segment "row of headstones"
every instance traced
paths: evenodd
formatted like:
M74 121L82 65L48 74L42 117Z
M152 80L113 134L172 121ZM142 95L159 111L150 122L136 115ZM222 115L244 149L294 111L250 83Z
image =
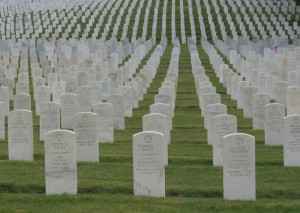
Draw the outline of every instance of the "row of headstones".
M272 14L271 14L273 22L276 27L275 31L264 14L260 14L262 17L262 21L260 21L259 16L252 16L255 23L254 26L249 16L246 12L245 8L240 2L236 5L241 8L242 14L244 15L244 19L250 30L253 36L257 37L258 36L255 25L256 25L258 30L264 39L267 35L264 26L266 26L270 34L273 38L277 37L276 29L281 37L286 37L285 31L286 29L289 37L292 38L296 35L291 26L290 28L288 21L283 23L285 30L281 26L277 18ZM223 40L227 37L226 30L222 17L219 13L220 10L217 2L212 2L213 6L218 17L218 22L220 27ZM237 39L238 35L235 27L232 21L231 15L228 12L228 8L225 3L221 1L221 5L222 5L226 15L227 23L229 23L233 36L233 38ZM233 11L236 11L238 23L243 36L248 37L246 30L241 18L238 13L237 8L231 0L229 3ZM213 37L216 38L215 27L213 22L211 18L210 12L208 12L208 17ZM247 7L252 14L256 14L254 8L250 2L245 2ZM205 0L204 2L206 7L210 9L209 5ZM282 20L283 16L279 19ZM255 3L252 4L256 5Z
M115 1L103 1L99 4L94 2L90 5L86 5L86 2L80 4L81 7L86 9L84 12L80 11L79 5L75 5L69 6L67 16L64 11L62 16L62 12L57 12L56 9L62 10L60 7L56 7L51 10L50 20L48 17L48 11L42 11L42 19L40 20L35 14L26 16L25 23L25 30L23 27L22 21L23 17L18 17L16 26L16 30L14 27L14 18L6 17L10 22L5 25L7 29L9 29L7 33L3 33L3 37L11 38L10 31L11 30L16 34L12 36L13 40L21 38L23 39L28 38L31 36L35 38L39 37L41 33L43 38L58 38L62 32L62 38L68 38L74 27L75 32L70 35L74 38L78 38L80 32L83 31L82 38L87 38L93 26L96 25L94 29L93 28L92 38L96 38L100 32L101 25L105 29L102 35L102 39L105 40L112 24L112 18L120 7L121 1L113 2ZM121 21L121 17L130 2L126 1L122 6L120 15L119 15L113 28L113 37L115 37L118 30L119 25ZM79 20L84 23L89 20L84 29L80 29L82 25L76 23ZM109 10L111 12L104 27L103 22ZM123 38L126 37L128 29L124 25L123 32ZM137 28L135 27L133 31L133 39L136 40ZM127 27L129 24L129 19L126 19L125 24ZM132 5L129 16L130 16L135 5ZM101 12L99 19L96 19L97 15ZM31 26L31 18L35 24ZM147 26L146 21L145 21L143 26ZM143 5L140 1L140 9ZM135 20L139 17L137 13ZM136 27L139 21L136 21ZM42 2L40 6L44 6ZM40 12L39 10L34 12Z
M16 37L28 38L31 36L37 38L41 32L42 33L44 29L46 34L48 33L57 27L57 31L54 33L53 38L56 38L62 31L62 29L66 27L68 22L70 21L69 27L65 30L69 32L73 26L75 26L77 19L82 18L82 21L85 22L85 17L79 9L79 6L76 7L76 2L73 1L74 5L66 5L62 4L58 5L53 2L39 2L38 4L32 5L32 1L28 4L33 6L31 9L33 13L32 15L30 14L26 15L24 19L25 25L25 30L23 27L23 16L17 16L16 23L16 36L12 36L13 40ZM27 10L29 9L22 8L21 11L15 11L8 16L7 19L12 24L8 25L7 23L6 27L11 26L14 30L14 13L21 14L31 12ZM99 4L93 3L89 5L90 9L94 9ZM86 3L82 1L78 3L83 7L81 8L87 8ZM50 20L48 17L48 11L42 8L48 8L50 12ZM100 12L101 4L98 9L95 13ZM6 37L9 37L9 31L6 31ZM72 8L76 8L74 12L78 15L74 15ZM86 15L90 10L84 10ZM40 11L42 14L42 19L40 19ZM67 15L70 15L70 19L67 18ZM63 36L67 36L66 31ZM62 10L66 8L66 11ZM24 34L21 37L20 34ZM104 3L106 1L101 1ZM53 7L52 5L57 5Z
M221 95L216 93L216 89L212 84L205 72L205 70L202 65L198 53L197 47L190 39L189 48L191 55L191 61L193 74L199 99L199 107L201 110L201 115L204 116L204 126L207 130L207 140L209 145L212 145L213 153L213 166L223 166L223 193L224 199L235 200L256 200L255 165L255 139L253 136L241 133L237 133L237 117L232 115L227 115L227 106L221 103Z
M223 75L223 83L220 77L219 79L225 88L227 88L227 94L231 95L232 100L237 100L238 108L243 108L243 116L247 118L252 118L253 124L252 123L253 129L260 129L265 131L265 145L284 145L284 166L300 166L300 160L297 156L298 149L294 147L299 145L293 138L297 137L297 132L294 131L294 126L297 126L297 120L299 119L300 109L299 99L300 95L300 87L287 87L285 93L286 101L285 105L278 103L270 103L271 98L268 93L259 93L258 87L250 86L250 82L244 81L241 77L234 73L229 74L231 75ZM216 56L220 58L215 51L210 51L210 58L216 68L218 67L218 63L215 62L223 59L215 60ZM232 92L236 90L238 94L237 98L233 96ZM206 48L215 48L211 45L207 44ZM287 117L285 117L286 110L287 108ZM226 78L227 83L224 84ZM229 87L232 90L228 90ZM218 77L218 72L216 72Z
M92 92L92 103L94 104L106 98L107 95L114 93L117 89L116 87L121 85L134 74L135 70L146 53L144 48L144 51L138 51L139 55L138 59L133 58L134 63L130 63L131 59L125 66L134 65L126 74L127 77L121 78L117 78L118 82L116 86L113 83L112 78L104 78L100 81L94 81L96 73L96 69L91 73L84 71L76 73L71 75L76 77L68 77L62 78L61 74L60 76L61 81L57 81L60 73L53 73L53 68L49 73L47 70L47 79L43 78L43 73L41 68L38 68L40 72L33 74L33 88L35 100L38 102L49 101L51 92L52 93L54 101L59 103L60 95L66 93L85 93L86 89L84 88L79 91L80 86L91 86ZM16 94L23 93L29 94L29 80L28 69L23 68L24 72L19 73L18 77L20 81L16 85ZM1 85L9 87L9 99L12 100L13 96L14 80L16 79L3 78L1 81ZM7 100L4 100L6 96L2 96L0 101L7 102ZM152 44L146 49L146 51L150 51ZM49 87L45 87L46 79ZM123 70L119 68L121 75ZM37 105L37 115L38 113L38 104ZM24 66L28 66L26 63ZM101 70L97 71L101 73ZM117 63L116 61L113 62Z
M180 47L179 45L174 47L172 53L169 67L166 76L159 89L158 94L154 96L154 104L150 105L150 114L144 115L143 118L143 132L133 135L133 168L134 190L134 195L139 196L165 197L165 168L168 164L168 145L171 144L170 132L172 128L172 118L174 114L176 94L176 88L178 77L178 67L172 65L179 62Z

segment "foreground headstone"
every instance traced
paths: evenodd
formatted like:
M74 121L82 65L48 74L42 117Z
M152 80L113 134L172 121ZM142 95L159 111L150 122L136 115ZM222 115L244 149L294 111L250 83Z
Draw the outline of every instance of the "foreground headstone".
M76 152L76 140L75 133L71 131L65 130L56 130L50 132L45 135L45 141L44 145L45 149L45 171L46 193L47 195L56 194L65 194L63 193L72 194L77 194L77 175Z
M8 150L9 160L32 160L34 159L33 150L33 131L32 116L32 112L27 110L25 110L19 109L21 110L16 110L9 112L8 117Z
M240 133L235 133L226 136L223 138L224 142L223 153L223 179L224 199L229 200L256 200L256 186L255 163L255 138L251 135Z
M133 135L133 168L134 190L134 195L141 196L161 197L165 197L165 166L163 150L164 143L164 139L163 134L157 132L147 131Z
M300 166L300 130L299 132L300 126L300 115L291 115L284 118L284 166Z
M99 160L99 144L97 140L97 114L92 113L88 112L83 112L77 114L73 116L73 120L74 130L76 137L76 157L77 161L81 161L98 162Z
M277 103L273 103L265 105L265 144L268 145L283 145L284 141L284 124L283 119L285 115L285 105Z
M44 135L49 132L51 131L60 129L60 105L56 103L52 102L47 102L40 105L40 140L44 140Z

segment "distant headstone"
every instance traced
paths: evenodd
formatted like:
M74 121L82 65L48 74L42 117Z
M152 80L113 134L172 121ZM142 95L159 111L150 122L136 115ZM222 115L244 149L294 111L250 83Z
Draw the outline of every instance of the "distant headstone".
M298 114L296 115L291 115L284 118L284 166L300 166L300 130L299 132L300 126L300 115Z
M45 144L44 142L45 150L45 173L46 193L47 195L56 194L65 194L63 193L72 194L77 194L77 175L76 152L76 140L75 133L71 131L65 130L57 130L49 132L45 135Z
M282 104L276 103L273 103L265 105L265 144L268 145L283 145L284 139L284 122L283 118L285 117L285 106Z
M32 113L31 111L25 110L19 109L21 110L16 110L9 112L8 117L8 150L9 160L32 160L34 159L33 146L33 132Z
M99 160L99 144L97 140L97 115L93 113L89 112L82 112L73 116L73 121L74 129L73 127L76 137L76 157L77 161L81 161L98 162Z
M110 103L101 102L93 106L93 111L96 115L97 113L97 123L98 141L100 143L113 143L114 139L114 135L113 116L113 105Z
M40 105L40 140L44 140L44 135L49 132L51 131L60 129L60 105L56 103L52 102L46 102Z
M164 139L163 134L157 132L147 131L145 132L141 132L133 135L133 171L134 191L134 195L139 196L165 197L165 172L164 149Z
M224 141L223 154L223 178L224 200L256 200L256 186L255 163L255 138L251 135L240 133L235 133L228 135L224 136L223 141Z

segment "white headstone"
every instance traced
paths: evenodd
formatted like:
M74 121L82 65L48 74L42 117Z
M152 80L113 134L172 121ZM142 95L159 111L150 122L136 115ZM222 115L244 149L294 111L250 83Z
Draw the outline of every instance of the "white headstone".
M101 102L93 106L93 112L97 114L97 123L98 141L100 143L113 143L114 139L114 135L113 116L113 105L110 103Z
M245 87L243 90L243 99L242 103L243 109L243 116L246 118L251 118L253 115L253 110L252 99L252 95L258 92L258 88L257 87L249 86L250 87Z
M81 112L91 112L92 103L91 94L91 87L87 86L80 86L77 91L78 105L78 111Z
M157 113L152 113L143 116L143 131L151 131L158 132L164 135L164 157L165 165L168 165L168 144L170 140L170 132L167 121L167 116Z
M77 194L77 175L76 152L76 140L75 133L71 131L65 130L57 130L49 132L45 135L45 140L44 144L45 150L45 173L46 193L47 195L56 194Z
M114 129L124 130L125 128L124 110L125 106L124 100L124 96L123 95L119 95L115 94L107 97L107 102L113 104L113 115Z
M240 133L236 133L228 135L223 138L224 143L223 152L223 181L224 199L229 200L256 200L256 186L255 163L255 138L251 135Z
M120 93L120 94L124 96L124 108L125 106L124 112L124 116L127 117L132 117L132 91L131 87L127 86L122 86L118 88Z
M284 118L284 166L300 166L300 130L299 132L300 126L300 115L298 114L296 115L291 115Z
M229 134L236 133L237 131L237 119L236 117L232 115L222 114L223 115L218 115L212 118L212 124L213 146L213 165L216 166L223 166L223 148L224 144L223 137Z
M300 114L300 87L288 87L287 90L287 115Z
M5 140L5 117L4 110L4 106L3 102L0 101L0 140Z
M265 105L265 144L268 145L283 145L284 139L284 124L283 119L285 116L285 106L281 104L277 103L273 103Z
M164 139L163 134L157 132L147 131L133 135L133 169L134 191L134 195L139 196L165 197L165 173L164 150Z
M10 110L9 92L9 89L7 87L1 86L0 87L0 101L3 102L4 106L4 114L7 116Z
M212 118L215 116L223 114L227 114L227 106L223 104L217 103L215 104L211 104L207 106L207 109L205 118L207 130L207 140L208 144L212 145L213 144L213 140L212 123Z
M61 96L60 102L61 110L61 127L67 129L72 129L73 127L72 120L72 116L78 113L78 105L77 96L78 95L69 93Z
M55 130L60 129L60 105L56 103L52 102L46 102L40 105L40 140L44 140L44 135L49 132Z
M14 110L21 109L22 109L26 110L31 111L31 96L29 94L25 94L22 93L15 95L13 99L14 103Z
M33 160L34 158L33 147L33 132L32 113L31 111L25 110L19 109L21 110L16 110L9 112L8 117L8 150L9 160Z
M150 113L159 113L167 116L168 120L168 124L170 129L172 129L172 122L171 109L170 105L161 103L158 103L150 105Z
M270 103L270 95L268 94L261 93L257 93L252 95L253 116L253 120L252 118L253 124L253 129L256 130L262 130L264 129L265 119L265 113L264 106L269 103Z
M99 160L99 144L97 140L97 115L93 113L89 112L83 112L77 114L73 116L73 120L74 130L76 137L76 157L77 161L81 161L98 162Z

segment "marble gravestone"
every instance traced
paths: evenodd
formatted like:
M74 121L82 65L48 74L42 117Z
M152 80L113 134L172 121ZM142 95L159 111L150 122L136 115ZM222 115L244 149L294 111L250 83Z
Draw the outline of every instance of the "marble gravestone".
M112 104L113 106L113 117L114 129L120 130L124 130L125 128L124 110L125 106L124 96L122 95L115 94L113 95L108 96L107 101L107 102Z
M131 87L127 86L122 86L118 88L120 94L124 96L124 116L127 117L132 117L132 108L133 110L132 103L132 91Z
M245 87L243 90L243 102L242 100L243 114L244 118L252 118L253 114L252 95L258 92L258 88L257 87L249 86L250 87Z
M5 140L5 117L4 110L4 106L3 102L0 101L0 140Z
M296 86L292 86L287 88L287 115L300 114L300 87Z
M89 112L83 112L77 114L73 116L73 121L74 129L73 127L76 137L76 157L77 161L96 162L100 161L99 160L99 144L97 140L97 114L96 114Z
M253 124L253 129L256 130L262 130L264 129L265 119L265 113L264 106L269 103L270 103L270 95L265 93L257 93L252 95L252 108L253 118L252 120Z
M16 95L13 98L14 106L14 110L21 109L22 109L26 110L31 111L31 96L28 94L21 93Z
M45 134L45 141L44 145L45 149L45 173L46 193L47 195L56 194L77 194L77 175L76 152L76 137L74 132L66 130L54 130Z
M91 112L92 103L91 92L91 87L87 86L81 86L77 89L78 107L78 111L81 112Z
M33 160L34 158L33 145L33 129L32 116L32 112L27 110L19 109L20 110L16 110L9 112L8 117L8 152L9 160Z
M72 120L72 116L78 113L78 106L77 95L75 94L69 93L61 96L60 100L61 112L61 127L65 129L72 129L73 127Z
M40 140L44 140L44 135L49 132L51 131L60 129L60 105L56 103L52 102L47 102L40 105Z
M167 117L165 115L157 113L152 113L143 116L143 131L149 131L158 132L164 135L164 157L165 165L168 165L168 143L170 140L170 130L168 126Z
M237 117L232 115L222 114L216 116L212 118L211 124L212 128L213 150L213 165L216 166L223 166L223 148L224 144L223 137L229 134L236 133L237 131Z
M218 115L225 114L227 114L227 106L223 104L217 103L215 104L211 104L207 106L206 117L205 117L207 124L207 141L209 145L212 145L213 143L212 124L212 118Z
M9 112L10 107L9 94L9 89L8 87L0 86L0 101L3 102L4 108L4 115L7 116Z
M164 138L163 134L156 132L149 131L145 131L133 135L133 171L134 191L134 195L139 196L161 197L165 197L165 172L164 149Z
M255 138L251 135L240 133L234 133L223 137L224 144L223 151L223 180L224 200L256 200L256 186L255 163Z
M174 114L174 108L172 100L172 96L167 94L158 94L154 96L154 103L162 103L170 105L171 109L171 115L173 118Z
M298 114L296 115L291 115L284 118L284 166L300 166L300 115Z
M114 139L114 134L113 115L113 106L111 103L101 102L93 106L93 111L96 115L97 113L97 123L98 141L100 143L113 143Z
M159 113L167 116L168 120L168 124L171 131L172 127L172 122L171 109L170 105L161 103L158 103L150 105L150 113Z
M265 145L283 145L284 141L284 122L283 118L285 117L285 105L277 103L266 104L265 107Z

